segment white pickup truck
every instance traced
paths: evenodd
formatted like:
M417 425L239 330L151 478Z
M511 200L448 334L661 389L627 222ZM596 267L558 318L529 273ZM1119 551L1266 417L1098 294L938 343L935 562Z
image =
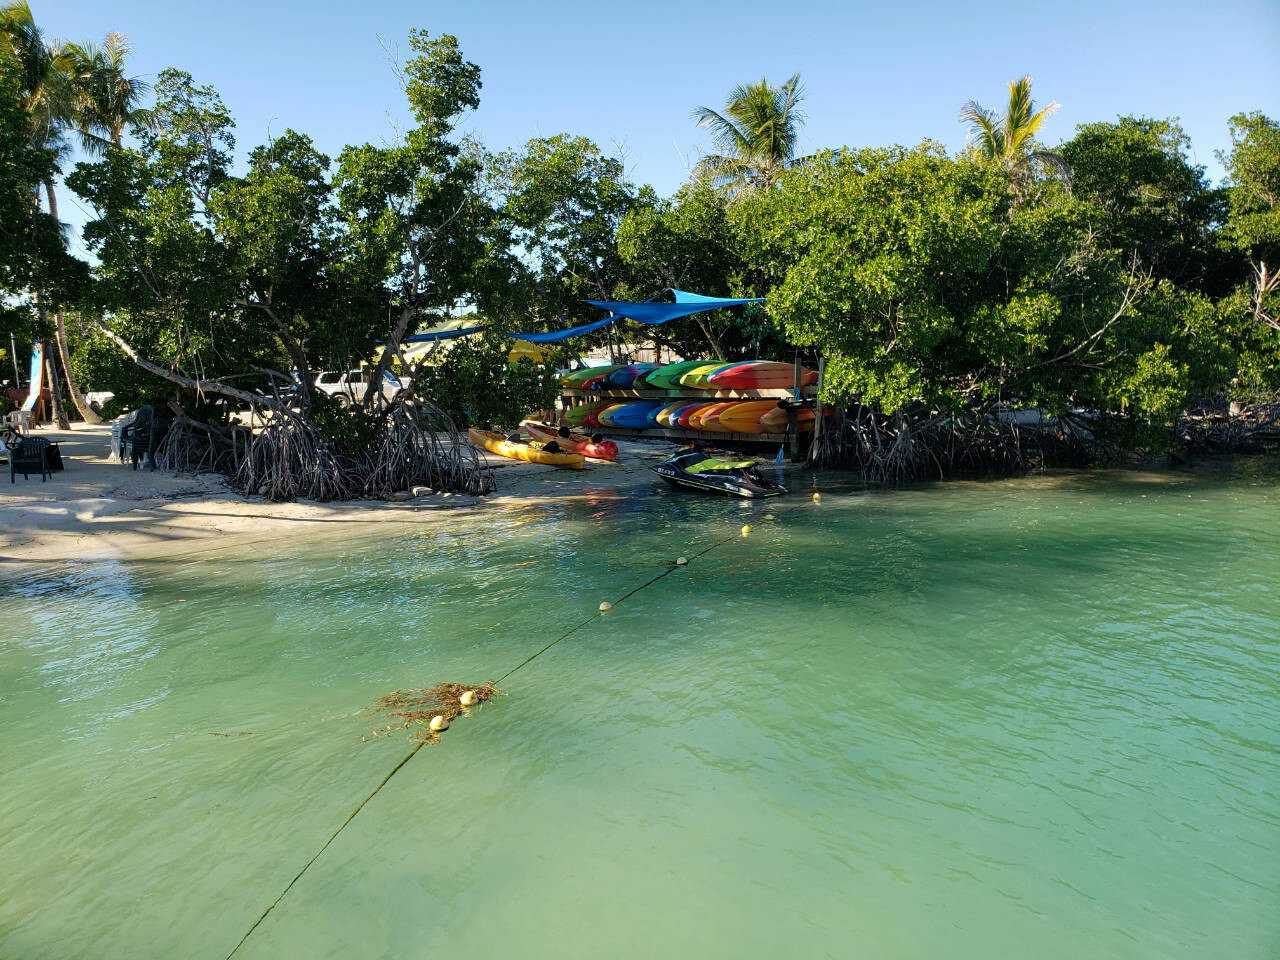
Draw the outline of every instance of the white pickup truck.
M368 388L368 380L374 374L372 370L351 370L347 371L322 372L317 375L314 386L322 392L337 397L344 406L359 404L364 401ZM383 375L382 396L389 402L405 385L394 373L387 371Z

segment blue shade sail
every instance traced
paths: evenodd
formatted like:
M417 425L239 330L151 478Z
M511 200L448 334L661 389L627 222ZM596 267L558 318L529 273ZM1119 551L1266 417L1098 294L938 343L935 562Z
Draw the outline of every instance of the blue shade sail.
M484 328L478 326L470 328L427 332L416 334L403 338L402 343L417 343L451 339L482 332Z
M616 321L617 317L611 316L600 320L559 331L552 331L537 333L522 333L510 332L506 334L512 338L534 343L548 343L559 342L600 329Z
M682 291L673 291L677 298L677 303L594 301L589 299L585 302L639 322L653 325L661 324L673 319L723 307L763 302L765 298L721 298L707 297Z
M706 309L764 302L765 298L724 298L710 297L672 288L677 303L701 303L707 305Z
M673 290L677 303L603 301L585 300L584 302L608 311L614 315L604 319L564 330L541 333L508 333L514 338L536 343L558 342L598 330L622 317L652 325L661 324L673 319L717 308L764 302L764 298L723 298L709 297L678 290Z

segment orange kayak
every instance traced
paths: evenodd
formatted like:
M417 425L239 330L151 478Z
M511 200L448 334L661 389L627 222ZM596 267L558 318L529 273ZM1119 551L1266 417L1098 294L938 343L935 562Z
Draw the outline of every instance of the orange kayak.
M707 410L700 415L696 415L690 420L701 430L715 432L728 431L725 427L721 426L720 419L721 415L728 412L734 407L738 405L739 401L731 401L717 404Z
M616 461L618 454L617 444L609 439L594 443L590 438L577 435L563 436L554 428L540 424L527 422L521 426L533 439L543 443L554 441L563 449L595 459Z
M788 428L788 409L776 408L761 416L759 422L765 433L782 433ZM812 430L815 417L814 410L809 408L801 408L796 411L797 417L797 428L801 431Z
M721 412L733 406L735 402L726 402L722 401L709 404L707 407L695 412L690 418L689 424L692 429L714 431L718 429L718 422L713 419Z
M687 407L677 417L672 420L672 425L687 429L694 429L691 424L692 418L709 407L715 405L716 401L710 401Z
M720 429L730 432L753 434L770 432L761 422L761 417L777 409L777 400L768 400L744 401L721 413L718 418Z

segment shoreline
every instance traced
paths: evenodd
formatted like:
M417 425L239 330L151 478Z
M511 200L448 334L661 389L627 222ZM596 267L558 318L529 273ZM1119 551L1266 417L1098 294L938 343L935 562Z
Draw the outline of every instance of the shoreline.
M557 470L480 453L494 472L498 490L483 497L438 493L403 501L273 502L232 493L221 474L188 475L138 469L109 460L110 426L75 423L70 431L43 429L36 434L59 443L66 469L43 482L37 477L0 485L0 571L85 560L158 558L289 539L307 540L372 531L390 524L397 528L461 516L487 508L533 503L549 498L584 496L601 486L622 491L650 485L657 480L648 467L669 455L665 446L623 442L624 459L617 463L591 461L584 471ZM0 467L7 481L7 464Z
M317 544L335 537L371 534L382 529L393 535L423 524L470 516L482 521L486 512L600 495L651 495L662 484L649 468L670 455L673 444L621 440L619 462L590 461L582 472L505 459L479 450L482 460L493 469L498 490L483 497L438 493L402 501L365 500L272 502L235 494L220 474L176 474L138 469L108 460L110 426L75 423L70 431L42 429L37 435L59 442L66 468L43 483L37 477L6 484L7 464L0 466L0 575L54 565L103 560L145 560L212 553L265 543ZM1032 485L1092 484L1110 475L1130 484L1184 482L1187 470L1149 464L1143 466L1049 470L1017 478ZM793 493L813 484L805 465L784 464ZM825 485L839 486L851 481L837 470L818 473ZM954 484L1011 481L1010 476L933 481ZM1220 471L1208 457L1188 472ZM928 483L908 485L918 491Z

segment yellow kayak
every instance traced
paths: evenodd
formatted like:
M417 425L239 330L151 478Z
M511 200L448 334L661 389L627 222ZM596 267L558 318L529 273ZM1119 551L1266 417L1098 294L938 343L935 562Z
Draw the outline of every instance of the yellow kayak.
M585 460L582 454L568 452L554 453L526 444L507 441L501 434L470 428L468 432L470 442L500 456L519 460L575 469L583 469Z
M679 384L684 387L699 389L714 389L709 383L707 378L713 373L725 365L716 361L716 363L707 363L693 368L687 371L678 378Z

